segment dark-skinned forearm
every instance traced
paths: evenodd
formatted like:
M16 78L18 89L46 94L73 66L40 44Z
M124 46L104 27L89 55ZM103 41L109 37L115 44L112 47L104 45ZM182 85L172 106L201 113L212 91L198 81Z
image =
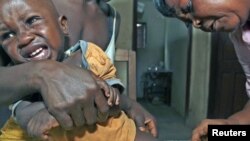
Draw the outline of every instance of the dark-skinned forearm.
M36 102L32 103L28 101L22 101L18 106L15 111L15 114L17 122L22 128L26 129L26 127L28 124L28 123L33 116L39 111L42 109L46 108L43 102Z
M127 110L131 109L132 105L134 101L133 100L128 98L126 95L122 94L120 96L120 108L126 112Z
M32 87L32 73L34 70L34 63L25 63L25 64L13 66L5 67L0 66L0 79L1 77L0 86L0 92L1 90L0 97L0 105L4 105L10 104L22 98L23 97L36 92L35 87Z

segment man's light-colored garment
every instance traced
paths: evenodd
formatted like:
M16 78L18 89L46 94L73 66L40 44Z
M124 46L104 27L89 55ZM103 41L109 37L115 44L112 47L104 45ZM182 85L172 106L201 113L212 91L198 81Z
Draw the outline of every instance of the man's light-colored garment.
M110 59L113 64L114 62L115 57L115 53L116 47L115 46L116 30L117 30L116 27L117 14L115 8L114 10L114 17L113 21L112 34L111 38L106 50L105 51L105 52Z
M250 99L250 45L246 43L242 40L242 29L240 28L235 31L235 32L230 34L230 36L231 40L234 45L234 48L236 52L236 54L240 63L242 67L246 77L246 81L245 85L248 96Z
M120 112L122 113L117 117L110 117L107 122L101 123L96 124L96 130L93 130L93 127L87 127L85 126L81 128L75 129L72 131L65 131L59 127L54 129L50 131L52 141L112 141L134 141L136 132L136 129L134 121L128 118L124 112ZM116 84L120 82L115 78L116 69L110 60L100 48L92 43L88 43L84 41L79 41L75 46L66 51L66 56L69 56L77 50L81 49L83 55L82 60L82 66L89 68L93 72L97 75L104 79L111 80L111 82ZM25 131L21 129L19 125L11 117L2 129L0 133L0 141L39 141L38 139L29 137Z

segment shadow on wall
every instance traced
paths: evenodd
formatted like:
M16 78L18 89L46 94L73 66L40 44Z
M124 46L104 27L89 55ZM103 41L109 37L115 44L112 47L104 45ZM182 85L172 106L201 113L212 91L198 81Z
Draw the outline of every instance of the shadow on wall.
M11 113L8 109L8 107L0 107L0 128L1 128L9 117Z

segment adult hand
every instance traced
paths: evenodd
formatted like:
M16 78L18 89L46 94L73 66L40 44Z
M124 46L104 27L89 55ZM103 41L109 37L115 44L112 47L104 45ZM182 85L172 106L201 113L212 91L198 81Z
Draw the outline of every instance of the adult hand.
M238 122L232 119L205 119L193 130L192 137L192 141L200 141L207 140L208 129L208 125L225 125L234 124Z
M158 133L157 124L155 117L152 115L138 103L134 101L132 101L131 106L129 109L125 109L125 111L128 115L130 117L135 121L136 125L139 129L140 130L144 132L150 132L154 137L158 137Z
M97 109L102 113L107 113L109 108L101 89L97 85L95 81L92 77L89 72L79 67L67 65L57 62L48 60L35 63L40 65L34 65L33 78L33 85L38 89L42 96L49 112L56 118L59 123L64 129L69 130L74 126L78 127L86 124L90 125L96 123L97 115Z

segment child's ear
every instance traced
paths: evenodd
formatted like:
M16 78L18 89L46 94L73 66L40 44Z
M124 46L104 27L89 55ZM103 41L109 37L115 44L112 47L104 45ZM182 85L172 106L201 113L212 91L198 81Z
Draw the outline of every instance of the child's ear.
M68 29L68 21L66 17L64 16L60 16L58 20L60 27L65 35L68 35L69 34Z

